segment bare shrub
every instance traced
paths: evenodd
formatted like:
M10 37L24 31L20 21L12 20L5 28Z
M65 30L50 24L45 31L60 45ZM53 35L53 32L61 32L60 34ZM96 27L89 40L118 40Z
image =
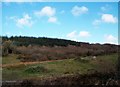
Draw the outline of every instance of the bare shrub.
M21 58L23 62L23 60L26 61L36 61L51 60L61 59L74 58L79 58L80 56L84 57L89 56L94 56L106 54L106 53L105 49L101 48L103 47L98 45L98 48L97 46L93 46L93 48L92 48L89 46L85 47L75 46L70 45L66 47L57 46L53 47L43 46L33 46L29 45L28 47L22 46L16 48L16 51L17 53L22 55ZM110 52L112 52L111 50ZM108 46L107 47L108 49ZM109 53L109 50L108 51Z

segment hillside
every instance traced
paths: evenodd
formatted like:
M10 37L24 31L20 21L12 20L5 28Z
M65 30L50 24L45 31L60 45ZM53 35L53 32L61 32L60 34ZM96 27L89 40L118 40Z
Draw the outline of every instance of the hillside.
M94 56L107 54L116 53L118 52L118 46L113 44L91 44L83 42L77 42L69 40L53 38L38 37L40 38L32 37L28 37L18 36L20 37L14 36L16 37L2 37L2 55L4 56L10 53L18 54L22 54L22 55L26 56L25 58L21 57L25 60L27 56L27 59L26 61L30 61L29 58L31 59L33 58L38 61L38 59L40 60L57 59L66 59L67 57L72 58L70 57L87 56ZM38 58L43 58L41 59Z
M19 37L17 36L13 37L13 36L9 38L4 36L2 38L3 42L7 40L15 41L14 42L14 44L18 46L23 46L21 45L27 46L31 44L32 45L47 46L56 46L54 45L58 46L62 46L73 45L78 46L82 43L81 42L77 42L69 40L61 39L54 38L40 37L36 38L38 37L34 37L20 36Z
M55 38L51 38L39 37L40 38L32 37L23 37L19 36L21 37L9 37L11 38L6 37L2 37L2 42L1 46L2 50L2 63L1 68L2 66L3 85L9 84L9 85L18 84L20 85L25 83L28 85L30 81L30 83L36 85L45 85L46 83L43 82L47 82L47 84L47 85L54 84L54 85L63 83L63 85L71 83L76 84L82 85L85 84L93 84L91 85L98 84L108 84L108 82L110 78L116 78L116 76L117 70L116 72L118 61L117 62L118 56L118 45L110 44L92 44L81 42L77 42L69 40L59 39ZM9 80L11 81L14 80L20 80L10 84L6 82L4 82ZM113 83L111 83L116 81L113 79L113 81L109 83L109 84L113 84ZM42 83L36 83L37 81L39 82L40 81ZM78 80L78 83L76 83L76 80ZM87 78L83 80L82 81L83 78ZM116 84L118 84L119 83L114 83ZM18 82L21 81L21 83ZM27 81L28 83L25 82ZM85 83L88 82L90 83Z
M21 45L27 46L31 44L32 45L47 46L65 46L72 45L76 46L89 45L93 45L95 44L91 44L87 42L78 42L69 40L54 38L40 37L34 37L22 36L18 36L12 37L14 36L9 37L5 36L2 36L2 40L3 42L9 40L13 41L14 44L18 46L23 46ZM115 44L106 44L108 43L102 45L105 45L115 46ZM94 45L100 45L102 44L97 43Z

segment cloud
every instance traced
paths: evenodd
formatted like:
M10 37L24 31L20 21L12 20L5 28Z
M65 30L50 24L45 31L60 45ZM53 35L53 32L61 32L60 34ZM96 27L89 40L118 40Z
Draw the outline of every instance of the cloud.
M117 18L110 14L102 14L101 20L104 22L109 23L116 23L117 22Z
M6 35L9 36L12 34L10 32L6 32Z
M105 12L110 10L111 8L111 6L107 4L106 5L101 7L101 9L100 7L101 11Z
M101 7L102 12L103 11L106 11L106 8L105 7Z
M50 17L55 15L56 11L55 8L53 8L49 6L46 6L39 11L35 12L36 15L41 16L46 16Z
M92 24L96 26L100 24L101 22L101 20L94 20Z
M88 12L88 8L84 6L80 7L78 6L74 6L71 11L74 16L80 16L78 15L84 14Z
M43 7L40 11L36 11L34 14L40 17L44 17L44 16L48 18L48 22L51 23L55 23L60 24L58 21L57 17L55 16L56 12L56 9L52 7L48 6Z
M31 27L33 23L33 21L32 21L30 16L27 14L22 17L24 18L20 18L16 19L16 25L19 27L27 26Z
M102 23L112 23L113 24L118 22L118 21L117 17L116 17L111 14L102 14L100 19L95 19L92 24L96 27L97 26L101 24Z
M57 18L55 17L49 17L48 22L55 23L57 22Z
M106 43L116 44L117 42L117 38L112 35L104 35L105 40L105 44Z
M67 33L67 37L71 38L75 38L77 36L77 32L75 31L70 32L68 35Z
M12 20L16 21L17 17L16 16L12 16L10 17L6 17L7 20Z
M85 31L80 31L80 33L77 33L77 31L73 31L71 32L66 35L67 37L68 38L75 41L79 41L79 40L81 36L81 40L83 38L84 39L91 36L89 32Z
M87 37L91 36L89 32L85 31L81 31L79 34L80 37Z
M70 40L79 41L77 39L78 35L76 31L73 31L67 34L67 38L72 39Z

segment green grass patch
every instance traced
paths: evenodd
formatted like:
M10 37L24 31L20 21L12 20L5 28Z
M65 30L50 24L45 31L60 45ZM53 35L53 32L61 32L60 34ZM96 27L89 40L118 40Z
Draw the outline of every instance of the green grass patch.
M25 70L26 73L32 73L30 74L39 73L44 73L48 71L44 66L34 66L30 67L27 67Z
M75 60L81 63L89 63L90 62L90 58L86 57L83 57L79 58L75 58Z
M83 74L88 73L88 69L89 71L90 69L104 71L104 70L113 69L113 67L110 67L114 65L115 65L117 61L117 56L118 58L117 54L110 54L112 55L97 56L95 60L89 59L89 56L86 63L86 61L84 62L80 60L81 61L74 59L65 59L60 61L46 62L37 64L27 65L12 66L8 68L3 68L3 78L4 80L8 80L12 79L13 80L20 79L39 78L44 78L54 76L54 77L68 74L78 74L76 73Z
M21 60L17 59L18 55L14 54L9 54L8 56L2 57L2 64L10 64L19 63L20 61Z

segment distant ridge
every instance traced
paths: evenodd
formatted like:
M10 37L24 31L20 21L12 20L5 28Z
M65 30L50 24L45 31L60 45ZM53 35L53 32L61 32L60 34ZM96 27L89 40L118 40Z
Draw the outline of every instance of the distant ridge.
M41 37L35 37L21 36L13 36L9 37L5 36L2 36L2 40L3 42L9 40L13 41L13 45L14 44L18 46L25 46L32 45L47 46L65 46L72 45L76 46L89 45L94 45L87 42L79 42L70 40L62 39L55 38ZM115 47L115 44L111 44L107 43L102 45L114 45ZM101 45L103 44L97 43L95 44L97 45Z

